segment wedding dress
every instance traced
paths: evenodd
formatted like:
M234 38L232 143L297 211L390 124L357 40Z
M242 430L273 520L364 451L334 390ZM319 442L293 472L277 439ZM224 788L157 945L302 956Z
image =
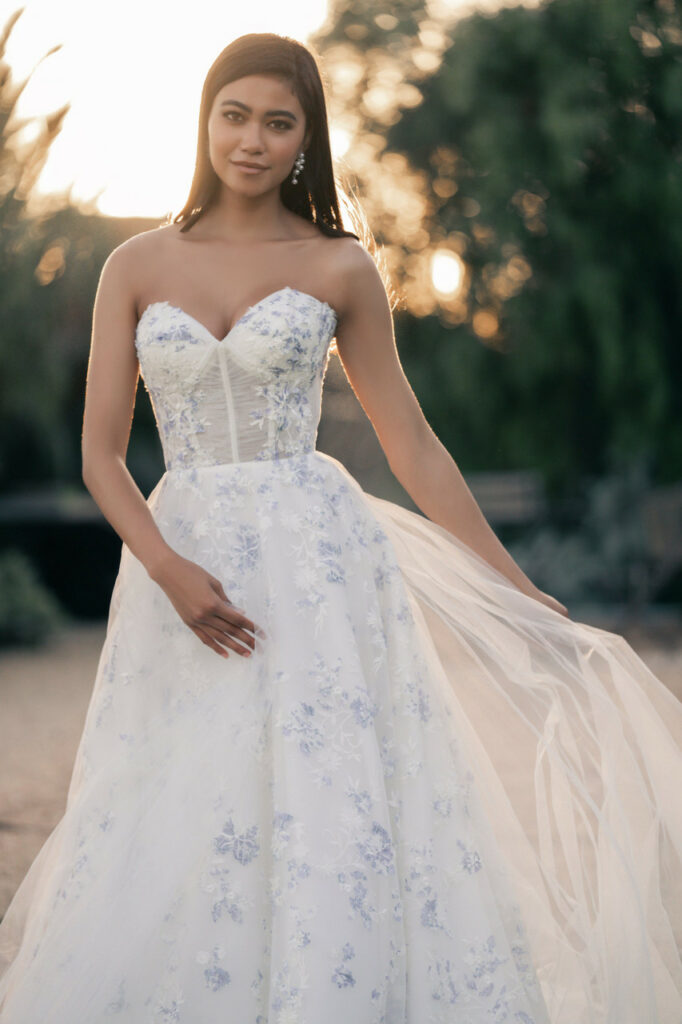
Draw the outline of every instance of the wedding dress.
M171 547L219 578L228 596L266 633L250 658L217 656L182 622L165 594L123 544L107 630L63 816L35 858L0 926L0 1024L323 1024L681 1024L682 974L680 963L680 705L620 636L567 619L524 594L453 535L420 515L366 493L338 461L315 449L323 381L337 318L331 305L288 286L258 301L221 340L177 306L154 301L139 319L135 342L163 444L166 470L147 502Z

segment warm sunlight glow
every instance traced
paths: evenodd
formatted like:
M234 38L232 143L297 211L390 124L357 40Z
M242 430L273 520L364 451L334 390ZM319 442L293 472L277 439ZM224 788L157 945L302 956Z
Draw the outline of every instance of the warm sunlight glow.
M205 73L221 49L237 36L248 31L274 31L305 41L327 18L327 0L301 0L285 6L272 0L257 0L247 5L215 5L209 0L196 0L190 5L160 5L149 0L119 0L115 8L95 5L89 0L27 0L8 40L6 55L17 86L36 68L18 101L17 118L44 118L68 102L70 108L38 181L37 194L66 193L74 203L88 205L106 215L162 217L181 208L187 196L194 168L199 101ZM421 91L402 81L388 58L363 98L363 112L375 114L421 103ZM435 71L447 35L446 26L468 7L469 0L426 0L427 14L440 5L444 29L422 31L416 60L424 73ZM324 68L333 90L347 91L362 75L364 67L352 47L339 46ZM336 125L330 118L333 158L342 160L359 137L353 124ZM399 23L394 15L385 11L375 14L375 24L388 31ZM25 140L37 130L31 123L23 130ZM480 5L498 5L502 0L473 0ZM45 57L53 47L61 49Z
M458 254L449 250L442 249L435 252L431 259L431 277L434 289L440 295L446 297L453 297L459 290L462 284L464 272L464 265Z
M350 146L352 139L351 133L347 130L343 128L330 125L330 141L333 159L341 159L347 152Z
M281 5L268 0L257 0L247 5L214 5L208 0L196 0L190 5L160 5L143 0L119 0L115 8L99 8L88 0L28 0L11 33L6 54L16 85L36 69L17 105L17 118L44 117L66 103L70 103L61 134L55 140L38 183L39 193L70 192L73 202L96 201L97 210L107 215L163 217L171 210L177 212L186 199L194 167L199 100L205 74L220 50L238 35L251 31L276 31L303 41L322 24L326 16L326 0L297 0L297 4ZM335 132L339 156L350 141L343 132ZM47 51L60 44L62 49L42 60ZM28 125L24 139L36 129Z
M434 18L453 16L459 19L477 11L491 13L502 7L514 6L537 7L543 0L426 0L426 11Z
M496 334L499 327L499 321L496 313L492 310L479 310L473 315L472 324L475 333L482 339L490 339Z

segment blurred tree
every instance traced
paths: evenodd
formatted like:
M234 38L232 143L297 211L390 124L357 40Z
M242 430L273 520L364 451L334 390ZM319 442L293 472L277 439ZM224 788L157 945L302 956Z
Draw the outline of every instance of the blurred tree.
M59 396L65 378L57 354L49 344L48 325L40 314L41 285L35 273L55 276L60 272L53 255L45 251L46 224L44 217L27 213L28 200L47 157L51 143L59 133L68 105L48 116L31 141L20 142L20 135L29 121L15 117L16 104L29 79L15 86L5 56L7 40L23 8L9 18L0 36L0 306L2 313L0 334L0 488L12 477L37 479L54 474L59 448L59 431L55 429ZM45 57L60 49L55 46Z
M7 42L23 8L11 15L0 37L0 310L0 493L53 481L81 484L80 436L93 301L101 268L111 250L131 235L159 223L149 218L104 218L96 212L95 201L74 206L69 192L47 196L38 195L34 188L70 105L50 114L27 139L21 137L31 120L16 117L16 104L30 77L15 86L5 56ZM162 462L150 407L143 389L135 420L141 425L130 453L131 469L147 490L156 482ZM60 49L55 45L45 57Z
M682 475L682 356L677 336L682 320L682 292L677 284L682 253L682 24L675 0L552 0L534 8L515 7L450 23L440 21L420 3L405 3L380 16L367 0L344 0L316 41L327 63L337 122L357 137L346 156L405 298L406 309L427 319L398 318L401 354L430 423L464 468L540 467L553 491L571 490L585 473L600 473L625 454L649 459L653 478L663 481ZM444 291L434 288L439 250Z

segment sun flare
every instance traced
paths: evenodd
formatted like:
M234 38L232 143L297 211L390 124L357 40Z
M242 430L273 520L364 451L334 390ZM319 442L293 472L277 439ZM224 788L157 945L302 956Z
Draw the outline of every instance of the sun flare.
M114 18L110 7L99 11L84 0L28 0L9 37L6 55L16 84L31 76L17 105L17 118L44 118L64 104L70 104L61 132L54 142L38 182L38 193L67 193L75 204L90 205L105 215L162 217L180 208L186 199L193 173L200 94L206 71L222 48L239 35L252 31L275 31L304 41L321 25L327 15L326 0L304 0L284 6L263 0L247 5L214 6L207 0L197 0L191 5L159 5L148 0L119 0ZM335 150L341 155L350 141L343 129L334 130ZM33 120L19 134L18 141L28 142L37 127Z

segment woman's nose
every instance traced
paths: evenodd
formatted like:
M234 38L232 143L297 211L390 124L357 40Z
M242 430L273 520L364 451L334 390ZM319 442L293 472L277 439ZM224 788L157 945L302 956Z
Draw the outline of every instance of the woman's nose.
M242 134L242 145L245 149L261 151L263 147L262 127L256 122L252 122L244 126Z

